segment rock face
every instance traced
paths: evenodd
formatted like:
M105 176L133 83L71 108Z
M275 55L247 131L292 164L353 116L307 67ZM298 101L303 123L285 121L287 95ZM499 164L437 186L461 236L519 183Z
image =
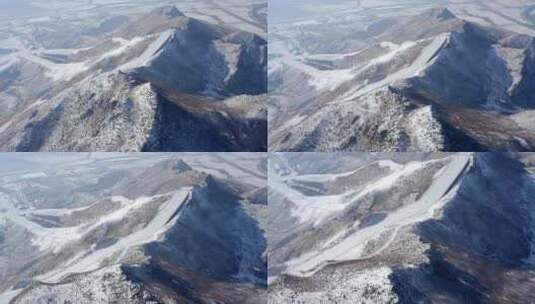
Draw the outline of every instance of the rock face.
M526 169L529 162L521 155L490 153L460 154L388 154L350 155L342 166L322 155L299 155L281 154L271 162L269 222L268 238L270 242L269 270L271 303L322 303L329 300L344 303L520 303L533 300L533 296L529 291L534 285L533 249L534 203L531 197L535 190L535 178Z
M375 27L369 28L352 40L361 44L335 51L336 42L327 37L320 24L305 26L299 29L312 35L301 36L297 50L285 46L284 39L276 45L270 77L273 92L270 143L274 150L283 151L472 151L505 150L531 151L535 143L535 132L523 121L532 117L535 95L533 88L533 49L535 41L531 36L485 27L457 18L449 9L432 9L414 17L389 18L378 31ZM283 27L282 32L289 38L295 33ZM318 40L324 44L322 48L317 47Z
M267 124L265 98L267 90L267 42L257 35L200 21L186 16L174 7L162 7L142 16L134 18L108 32L93 34L99 43L72 54L59 55L43 52L36 55L22 45L7 68L0 70L0 80L4 88L7 102L15 96L21 99L12 107L5 105L12 114L1 119L0 149L14 151L264 151L267 146ZM29 84L38 91L29 92L21 81L30 77L30 73L34 74ZM14 93L21 90L24 96Z
M179 160L169 155L135 157L115 156L74 165L61 164L61 170L45 169L41 174L28 172L28 177L17 175L1 175L2 185L0 192L3 201L0 210L0 300L9 304L29 303L265 303L267 280L266 240L263 215L267 206L252 200L267 200L259 198L266 187L265 177L253 165L266 160L255 154L242 163L238 157L230 162L213 155L204 155L202 162L191 155ZM215 175L202 172L204 166L218 166L219 170ZM70 202L65 201L66 195L61 192L74 193ZM64 199L52 196L55 192ZM246 176L247 181L239 181Z

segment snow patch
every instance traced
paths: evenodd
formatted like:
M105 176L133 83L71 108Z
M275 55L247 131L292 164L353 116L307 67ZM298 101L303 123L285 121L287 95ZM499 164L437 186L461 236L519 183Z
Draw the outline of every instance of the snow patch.
M20 289L14 290L12 289L0 294L0 303L8 303L20 294L24 289Z
M17 176L20 178L18 179L32 179L36 178L47 177L47 174L44 172L31 172L33 173L28 173Z
M315 20L303 20L305 21L300 21L292 23L293 26L300 26L315 25L322 24L319 21Z
M383 87L390 85L395 82L398 81L413 77L421 76L427 67L433 64L437 57L437 53L446 45L450 38L450 34L442 34L432 39L430 43L421 51L419 57L411 64L409 66L389 75L383 79L373 83L367 84L363 87L358 88L345 94L342 99L345 101L351 101ZM393 51L387 54L373 60L363 68L360 68L358 72L363 71L372 66L375 65L393 60L401 53L417 45L420 41L409 41L404 43Z
M40 303L125 303L134 298L139 290L135 285L127 280L118 264L113 266L98 270L78 277L74 280L61 284L53 285L43 284L30 287L22 296L19 301L21 304Z
M387 48L394 51L398 49L399 49L400 45L397 44L392 42L384 41L382 42L380 42L380 46L384 48Z
M389 278L392 273L391 269L387 267L382 267L347 273L343 273L335 272L327 276L325 285L311 291L301 291L297 292L284 286L270 290L270 295L268 303L272 304L279 303L298 303L321 304L327 303L350 304L356 303L365 304L382 304L397 303L398 299L396 293L394 292L392 283Z
M19 62L18 58L14 57L16 56L6 56L6 58L2 58L0 61L0 73Z
M499 57L505 59L512 81L507 91L510 95L522 79L522 73L524 62L526 55L524 49L505 48L507 47L494 46L495 50Z
M86 51L91 49L93 47L87 47L85 48L65 49L42 49L38 50L39 54L52 55L75 55L83 51Z
M424 151L428 152L437 151L444 151L445 143L442 127L438 121L434 118L431 106L426 106L414 111L409 118L409 126L413 133L416 141L416 146L419 151Z
M319 70L303 62L303 56L293 54L288 48L289 47L281 43L275 43L270 46L270 53L279 56L270 60L269 67L270 74L279 69L281 69L286 66L299 70L307 75L309 85L313 86L316 90L321 91L326 90L333 91L343 83L353 79L354 75L352 69L336 70Z
M391 160L380 160L376 162L380 167L387 168L388 168L393 171L401 170L403 167L404 166Z
M123 71L145 66L149 65L152 60L158 56L158 54L162 52L162 48L166 43L166 42L173 37L175 31L172 29L163 32L159 34L155 40L151 43L141 55L133 60L118 67L116 70L123 70Z
M222 54L223 54L227 63L228 73L224 80L226 82L235 74L238 68L239 63L241 46L238 44L229 43L225 43L220 41L215 41L215 48Z

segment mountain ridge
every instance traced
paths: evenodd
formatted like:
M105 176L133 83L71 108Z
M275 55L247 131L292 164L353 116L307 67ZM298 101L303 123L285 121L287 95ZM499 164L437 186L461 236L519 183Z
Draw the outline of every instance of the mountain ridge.
M270 72L270 79L279 79L273 86L273 92L281 101L271 100L270 108L275 114L269 116L273 131L269 135L272 149L283 151L468 151L504 150L527 151L534 146L535 134L516 115L529 115L534 105L531 101L535 95L529 84L533 83L532 60L534 37L503 30L498 30L460 19L444 7L425 11L419 15L404 18L387 26L366 46L356 52L345 54L313 54L312 50L299 54L281 50L280 55L273 60L275 68ZM307 82L311 92L306 95L298 95L299 89L291 89L301 81ZM438 130L430 134L420 124L435 126L427 130ZM316 30L315 25L310 25L311 30ZM296 95L284 96L286 92Z
M76 52L77 56L90 56L84 61L58 64L26 50L14 54L26 62L39 67L38 77L53 81L43 94L29 98L14 111L14 115L0 122L0 149L11 151L210 151L265 151L267 122L264 101L267 90L266 68L267 64L267 42L256 34L243 32L230 27L218 26L186 16L172 6L157 9L114 30L104 38L110 43L96 46L86 51ZM167 100L161 90L180 98L181 104ZM238 104L225 101L237 98L244 101ZM21 65L16 64L9 69L21 69ZM11 77L0 71L0 78ZM35 78L39 83L46 80ZM242 138L235 139L235 134Z
M535 275L533 264L533 230L535 218L530 210L534 207L529 195L535 191L535 180L517 154L500 153L411 154L413 161L402 162L386 153L379 153L361 163L339 165L335 168L347 168L343 173L299 173L270 179L278 179L285 184L270 182L270 200L276 208L292 209L291 214L273 213L270 217L273 229L267 234L272 239L269 287L272 298L268 303L281 303L335 301L342 304L357 301L376 303L442 302L449 303L463 302L520 303L533 297L529 292L530 281ZM312 155L299 158L287 157L292 166L299 167L306 160L314 160ZM362 187L344 188L346 179L353 185L359 184L359 178L365 181ZM314 156L321 163L326 162L325 156ZM350 198L359 198L354 204Z

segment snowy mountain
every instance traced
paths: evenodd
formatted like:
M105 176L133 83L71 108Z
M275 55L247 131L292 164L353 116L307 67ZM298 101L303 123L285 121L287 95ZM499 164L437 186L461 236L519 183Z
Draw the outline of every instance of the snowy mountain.
M223 303L265 303L267 268L263 214L266 207L266 182L265 173L258 168L264 160L262 156L242 154L238 157L214 155L171 155L127 156L119 154L61 164L55 162L39 171L16 171L0 175L0 303ZM213 174L203 167L219 168Z
M477 151L498 150L531 151L535 146L535 134L529 122L533 115L533 66L534 37L461 19L446 8L433 8L411 16L390 14L379 19L350 13L334 18L321 18L315 21L279 25L274 27L274 40L269 71L271 97L270 122L270 146L277 151ZM350 34L342 35L350 29Z
M493 153L457 154L343 154L346 161L340 164L327 155L315 154L278 154L270 160L268 229L269 249L269 303L522 303L533 301L532 289L535 276L533 264L533 236L535 224L533 194L535 190L535 180L525 156Z
M148 13L114 17L103 21L110 26L98 29L79 25L80 20L47 21L43 26L77 27L76 40L68 40L69 34L60 32L40 33L25 29L14 29L1 43L10 53L0 57L0 94L4 111L0 117L0 149L8 151L264 151L266 147L267 124L265 100L266 87L267 45L263 37L224 25L217 25L189 17L172 5L155 9Z

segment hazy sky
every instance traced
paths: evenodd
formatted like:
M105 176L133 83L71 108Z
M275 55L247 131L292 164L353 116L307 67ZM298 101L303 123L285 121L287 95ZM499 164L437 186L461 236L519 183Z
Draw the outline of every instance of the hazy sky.
M300 19L313 16L314 15L320 15L326 11L335 10L338 8L345 7L354 3L356 5L357 0L269 0L269 21L273 23L277 23L289 21L296 19Z
M42 165L52 165L58 163L70 162L74 161L81 160L87 157L88 153L0 153L0 173L33 169Z
M36 10L32 7L29 0L0 0L0 15L6 16L21 15L32 15L36 14Z

